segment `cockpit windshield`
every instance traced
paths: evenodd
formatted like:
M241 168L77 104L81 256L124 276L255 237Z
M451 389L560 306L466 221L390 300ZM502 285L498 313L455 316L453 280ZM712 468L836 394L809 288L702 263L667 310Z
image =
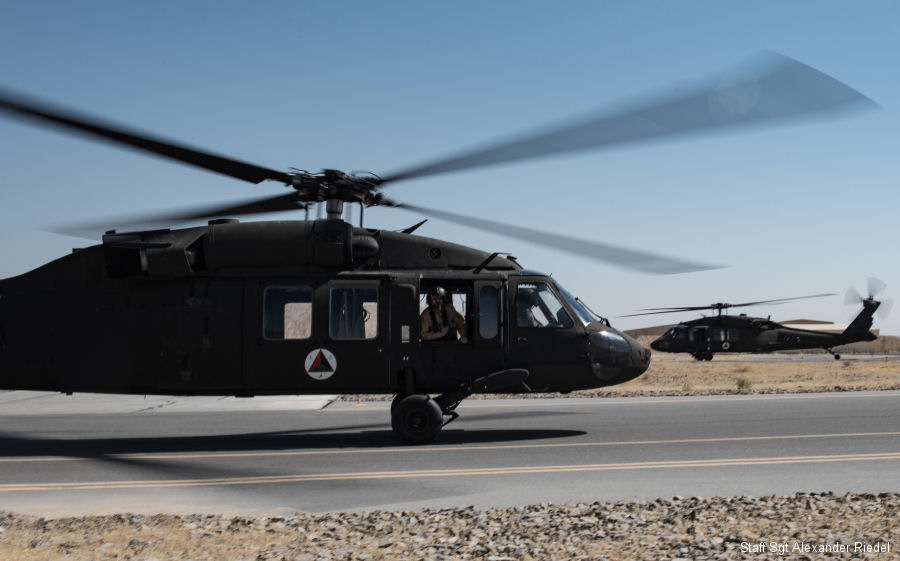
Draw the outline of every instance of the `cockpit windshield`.
M553 281L558 291L562 294L566 301L575 312L579 319L585 326L594 321L599 321L603 323L604 319L596 315L579 300L570 293L557 282Z
M662 339L669 339L686 340L688 337L688 328L681 326L677 326L669 329L662 337Z

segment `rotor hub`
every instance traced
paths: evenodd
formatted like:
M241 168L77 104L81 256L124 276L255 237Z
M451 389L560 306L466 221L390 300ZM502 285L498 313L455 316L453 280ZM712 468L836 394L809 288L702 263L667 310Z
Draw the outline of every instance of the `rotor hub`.
M354 203L361 203L371 206L382 204L383 198L377 190L383 180L374 176L360 176L331 169L324 169L321 173L315 174L303 171L298 171L288 174L290 181L289 185L296 190L304 202L320 202L332 200Z

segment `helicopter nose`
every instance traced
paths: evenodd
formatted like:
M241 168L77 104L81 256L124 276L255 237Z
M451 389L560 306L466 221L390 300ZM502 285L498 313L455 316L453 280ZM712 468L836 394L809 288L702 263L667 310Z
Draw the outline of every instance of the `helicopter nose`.
M629 337L628 339L632 348L631 358L632 358L630 366L635 369L639 369L638 375L644 372L649 367L651 358L651 351L636 340Z
M650 348L654 350L660 350L659 341L660 340L656 339L650 343Z
M628 335L612 330L602 330L590 334L590 345L591 365L594 375L610 385L626 381L635 378L647 370L650 363L650 350Z

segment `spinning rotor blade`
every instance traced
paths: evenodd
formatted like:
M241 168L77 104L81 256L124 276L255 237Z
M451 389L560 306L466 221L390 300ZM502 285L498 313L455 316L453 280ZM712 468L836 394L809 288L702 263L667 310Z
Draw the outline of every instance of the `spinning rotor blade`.
M849 286L845 294L844 301L845 305L851 305L858 304L862 303L865 299L853 286Z
M19 117L37 121L47 125L81 133L109 141L116 144L128 146L249 182L258 183L270 179L290 184L291 176L286 173L243 162L179 144L175 142L109 122L96 117L0 89L0 109Z
M754 61L738 68L741 78L728 81L712 80L676 94L667 94L625 110L579 120L576 124L548 130L520 139L504 142L387 175L382 179L385 183L526 159L603 147L613 147L635 142L701 131L723 130L858 107L876 107L875 103L860 93L832 77L788 57L772 53L766 53Z
M786 298L749 302L728 305L731 307L742 307L766 304L777 304L786 303L797 300L833 296L837 293L825 293L821 294L796 297Z
M890 313L894 305L894 299L883 299L879 307L876 311L876 313L881 319L885 319Z
M869 297L875 298L879 294L886 288L886 284L879 279L872 277L868 277L868 293Z
M867 297L864 297L851 285L846 292L844 301L846 305L860 304L868 298L874 299L888 286L882 281L874 277L869 277L867 281L868 289L868 293Z
M527 241L580 256L615 265L628 269L654 274L672 274L714 269L723 267L718 265L689 262L656 254L549 233L518 226L505 224L453 213L401 203L389 203L395 206L429 216Z
M620 318L662 314L692 311L697 311L710 309L710 306L703 306L699 307L690 307L667 309L662 309L659 311L654 311L618 316L616 316Z
M121 231L163 228L179 223L199 219L207 220L211 218L274 212L307 208L294 191L288 194L248 200L243 202L226 206L209 206L190 209L181 209L149 215L137 215L87 223L76 223L58 226L48 229L56 233L96 240L98 234L114 226Z
M835 296L835 293L824 293L822 294L757 301L734 304L726 303L717 303L705 306L676 307L664 308L653 308L643 309L644 313L632 314L618 317L630 317L671 313L706 310L720 310L737 307L744 307L765 304L773 304L778 305L798 300L831 296Z
M864 297L851 285L845 294L844 301L846 305L857 305L865 303L868 300L873 300L886 288L886 284L879 279L873 277L869 277L867 282L868 286L868 296ZM878 308L875 313L882 319L888 316L893 307L894 303L894 299L880 299Z
M233 205L175 212L171 214L110 221L102 227L87 224L71 225L53 231L81 236L89 229L91 237L113 225L159 224L227 215L240 215L304 208L304 201L339 200L367 205L390 204L431 216L498 233L613 264L650 273L670 274L719 268L718 265L695 263L653 254L410 205L392 203L384 199L378 189L385 183L478 167L602 147L610 147L697 132L730 129L817 114L834 113L840 110L875 106L872 101L846 85L802 63L772 53L740 68L743 78L703 83L688 90L661 96L622 110L528 136L401 171L386 177L362 177L328 169L319 174L283 172L221 156L59 106L0 89L0 110L15 116L140 150L252 183L273 179L294 187L298 192Z
M394 173L377 181L383 183L520 160L607 146L611 147L634 142L698 131L730 128L857 107L875 106L874 102L848 86L821 72L783 55L767 53L755 61L738 68L742 78L710 81L678 94L668 94L629 109L604 115L495 145ZM16 116L106 140L253 183L270 179L291 185L293 175L187 146L93 116L9 91L0 89L0 108Z

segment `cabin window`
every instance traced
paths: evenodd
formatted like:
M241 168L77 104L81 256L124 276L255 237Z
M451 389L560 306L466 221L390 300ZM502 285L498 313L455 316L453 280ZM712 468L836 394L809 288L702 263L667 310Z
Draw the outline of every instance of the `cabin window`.
M421 328L420 335L423 341L432 342L468 342L472 335L471 329L472 283L451 282L441 281L439 285L427 280L422 283L422 292L419 299L420 324ZM430 329L434 322L439 318L431 312L427 312L429 305L429 293L436 287L444 289L444 311L441 315L441 323L448 320L451 327L446 335L437 338L433 331L426 334L426 329ZM440 330L440 325L434 324Z
M728 340L731 341L738 341L739 337L739 330L737 329L728 329Z
M479 334L482 339L493 339L499 334L499 296L497 287L487 285L480 288L479 295Z
M574 324L573 320L560 301L546 283L519 283L516 298L517 322L518 327L542 327L571 328Z
M377 337L378 315L378 304L379 290L377 285L340 285L331 287L330 296L330 317L329 334L332 339L353 340L369 340Z
M448 288L446 289L448 301L447 302L451 304L453 309L465 316L468 309L468 294L465 292L460 292L455 289ZM428 306L428 296L427 292L424 292L419 295L419 309L420 315Z
M270 286L265 289L263 300L263 330L265 339L274 340L307 339L311 337L312 317L312 288L308 286Z

